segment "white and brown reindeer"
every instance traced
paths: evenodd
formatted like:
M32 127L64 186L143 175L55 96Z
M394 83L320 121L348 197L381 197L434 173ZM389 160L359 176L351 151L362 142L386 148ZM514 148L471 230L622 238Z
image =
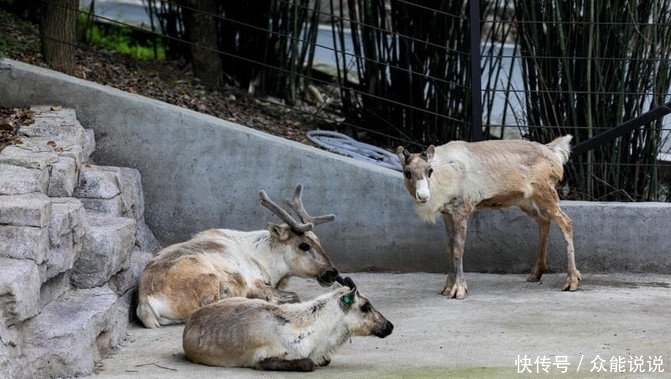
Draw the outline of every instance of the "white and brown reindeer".
M338 279L344 285L312 300L300 303L276 304L256 299L240 298L227 298L199 309L187 320L183 333L183 347L186 357L193 362L213 366L238 367L250 367L259 370L294 371L313 371L315 367L329 364L334 351L353 336L375 336L383 338L392 333L393 324L374 308L368 299L361 295L350 278Z
M166 247L148 262L139 279L136 314L147 328L184 322L188 316L201 307L226 297L239 297L256 298L276 303L296 302L300 300L296 293L283 290L291 276L314 278L323 286L332 285L338 276L338 272L324 250L318 237L313 231L314 226L333 220L335 215L312 217L306 212L301 199L303 186L299 184L295 189L293 198L284 199L299 217L300 222L269 198L265 191L259 191L261 203L280 217L282 224L268 223L266 230L244 231L224 229L211 229L196 234L192 239Z
M435 222L440 214L444 221L448 242L447 247L449 267L447 278L441 293L453 298L463 299L467 292L467 285L463 272L463 256L469 217L476 211L487 208L517 206L538 223L540 236L535 264L527 280L533 282L539 281L547 267L547 250L551 221L555 221L563 234L567 247L567 276L562 290L576 291L582 276L575 266L572 221L560 208L558 195L555 186L563 178L563 166L569 159L571 135L565 135L545 144L521 140L498 140L470 143L456 140L440 146L430 146L422 153L410 153L401 146L396 149L402 166L405 185L414 200L414 206L417 214L428 222Z

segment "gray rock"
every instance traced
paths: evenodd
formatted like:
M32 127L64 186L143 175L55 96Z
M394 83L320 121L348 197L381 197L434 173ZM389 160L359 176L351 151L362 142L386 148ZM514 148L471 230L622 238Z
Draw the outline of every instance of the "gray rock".
M81 167L87 162L87 157L85 157L85 153L83 150L82 146L78 145L71 145L58 149L58 153L59 157L64 157L73 159L76 165L77 173Z
M63 272L73 269L75 263L83 248L84 243L74 243L73 234L71 233L62 237L58 245L50 248L47 252L45 260L40 266L40 271L42 282L44 282Z
M120 169L116 167L99 166L86 164L80 169L80 179L79 184L76 188L73 195L78 198L99 199L110 199L120 194L122 186Z
M71 238L73 243L81 243L83 237L86 232L86 214L85 209L81 201L75 198L64 197L60 198L51 198L52 216L51 222L49 226L49 240L51 248L59 245L62 236L68 235L68 238Z
M162 248L158 240L146 223L144 217L142 217L136 221L135 239L136 239L135 245L141 250L154 254Z
M85 162L88 162L91 156L95 150L96 144L94 130L90 128L84 129L85 135L85 141L82 146L82 151Z
M0 373L2 373L2 378L18 378L22 370L21 366L17 364L17 360L16 357L20 355L18 345L20 342L20 335L17 333L15 328L7 329L0 322L0 338L3 343L0 343Z
M55 301L51 302L39 315L29 320L24 327L27 347L21 362L23 369L19 378L45 378L81 376L90 374L99 360L118 344L127 327L127 317L123 307L123 302L107 286L88 289L69 291Z
M0 195L10 195L23 194L37 192L47 193L49 175L48 170L44 170L32 169L8 164L0 163Z
M130 265L128 269L120 271L110 280L109 285L112 290L120 296L122 296L130 290L136 287L140 275L144 269L147 263L153 256L151 253L135 249L131 253Z
M71 197L79 181L79 176L76 161L71 157L59 156L58 160L50 166L50 173L48 185L48 190L47 194L51 197Z
M34 117L35 122L30 125L21 127L19 131L22 134L31 137L48 137L52 139L62 141L62 144L69 146L75 145L84 147L84 151L93 150L92 139L89 131L83 128L77 119L74 109L68 108L63 108L58 110L54 110L47 106L35 106L30 108L35 112ZM88 159L90 153L85 157Z
M123 202L121 195L118 195L108 199L94 198L82 198L80 199L85 209L88 211L106 214L117 217L122 217L124 212L123 211L124 207Z
M52 214L52 208L50 199L42 193L37 192L27 194L0 196L0 224L5 224L17 226L25 226L44 227L48 225L51 220Z
M131 168L121 167L120 171L122 186L122 190L121 194L123 205L123 211L122 216L126 217L130 217L138 220L144 216L144 201L141 177L139 170Z
M24 139L25 143L16 145L11 145L4 148L0 153L0 163L18 166L33 169L44 170L58 160L58 154L53 151L53 148L47 145L48 140L32 141L29 139Z
M72 279L73 285L77 288L90 288L102 285L118 272L129 268L130 262L130 254L135 242L135 221L129 218L117 217L91 212L87 212L87 218L89 222L88 232L84 238L83 248L74 265Z
M54 300L72 288L70 283L71 279L70 275L72 271L64 271L50 278L42 283L40 290L39 307L42 309Z
M27 260L19 260L0 258L0 267L2 267L2 275L0 275L0 308L2 316L6 325L12 325L18 323L36 315L39 311L40 285L41 283L37 267L34 262Z
M49 244L48 239L48 228L24 226L0 225L0 257L31 260L37 264L40 264L44 261Z

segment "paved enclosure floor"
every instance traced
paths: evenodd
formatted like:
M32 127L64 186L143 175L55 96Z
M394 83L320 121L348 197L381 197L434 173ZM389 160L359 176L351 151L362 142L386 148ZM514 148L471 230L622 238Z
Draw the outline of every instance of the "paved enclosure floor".
M395 326L394 332L384 340L374 337L354 337L334 354L331 364L312 373L279 373L259 372L251 369L210 367L194 364L186 360L181 348L182 325L150 330L133 324L124 345L104 360L92 379L161 378L291 378L306 377L347 379L356 378L562 378L671 378L671 275L623 274L584 274L580 290L573 293L559 291L564 279L564 274L545 274L542 283L527 283L524 275L466 274L470 292L464 301L452 300L437 294L444 281L444 275L420 273L396 274L350 273L360 290ZM306 299L327 291L311 281L293 278L289 287Z

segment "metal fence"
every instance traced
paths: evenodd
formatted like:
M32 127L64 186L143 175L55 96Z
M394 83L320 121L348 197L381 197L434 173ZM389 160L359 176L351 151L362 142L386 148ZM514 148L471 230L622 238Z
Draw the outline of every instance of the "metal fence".
M562 195L566 198L590 200L670 201L671 121L663 117L671 112L669 97L669 43L666 36L671 35L670 5L668 1L645 2L647 8L635 1L595 2L503 0L447 2L389 0L385 1L267 1L262 8L269 12L284 7L284 12L305 12L301 22L295 18L271 19L295 23L297 30L279 32L268 22L234 17L241 12L230 11L236 2L222 2L218 11L209 15L217 20L220 30L237 30L218 51L222 59L250 68L249 83L256 81L262 71L266 79L291 74L296 91L308 91L308 84L335 95L345 117L331 126L389 151L400 144L420 149L429 144L442 144L454 139L529 138L543 143L562 133L573 133L575 145ZM82 15L94 9L98 20L152 33L173 45L194 46L195 41L185 36L181 10L203 12L197 7L177 7L174 3L144 0L120 2L95 0L95 7L82 3ZM310 48L290 65L277 65L268 60L268 50L252 56L241 49L243 27L278 45L280 41L290 41L282 49ZM130 21L123 15L133 13L137 19ZM330 67L332 71L317 70L317 65ZM173 24L165 24L170 16ZM308 35L305 30L317 31Z

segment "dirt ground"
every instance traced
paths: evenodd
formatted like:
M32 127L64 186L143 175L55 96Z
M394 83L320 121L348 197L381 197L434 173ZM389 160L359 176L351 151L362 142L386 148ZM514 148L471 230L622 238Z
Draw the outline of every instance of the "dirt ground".
M215 90L202 85L191 73L189 67L178 62L162 61L143 61L108 50L80 44L77 49L75 76L101 84L148 97L210 115L289 139L304 143L311 144L305 136L306 132L313 129L333 129L335 124L340 118L340 111L335 87L324 86L319 89L326 102L319 104L304 101L297 105L287 106L282 100L266 96L254 96L233 85L225 85ZM42 58L39 48L39 36L36 25L28 24L0 12L0 32L8 46L0 46L0 52L4 50L5 57L42 67L48 67Z

